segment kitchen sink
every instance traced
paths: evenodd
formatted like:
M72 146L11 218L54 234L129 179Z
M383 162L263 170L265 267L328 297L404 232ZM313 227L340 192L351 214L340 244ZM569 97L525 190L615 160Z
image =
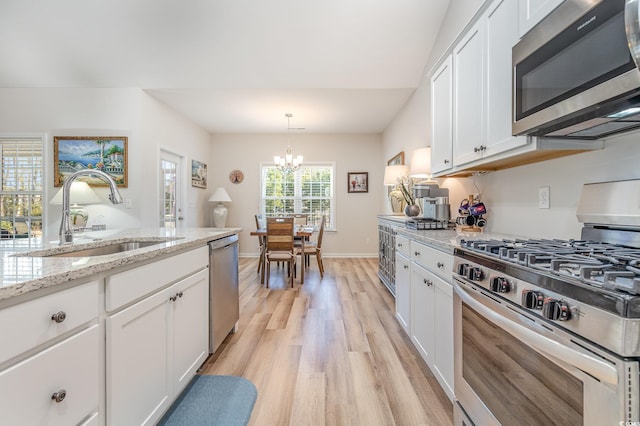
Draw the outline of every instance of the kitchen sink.
M89 247L84 246L75 248L62 246L58 249L46 250L41 250L22 254L17 256L40 257L89 257L98 256L121 253L133 250L174 241L180 238L165 238L161 239L153 239L121 241L99 246Z

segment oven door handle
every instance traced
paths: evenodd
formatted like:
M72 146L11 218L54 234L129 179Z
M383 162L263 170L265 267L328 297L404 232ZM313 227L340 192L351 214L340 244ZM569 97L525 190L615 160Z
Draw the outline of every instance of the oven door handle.
M612 385L617 386L618 382L618 372L613 366L598 359L594 358L570 348L560 343L550 339L510 320L484 305L469 295L454 278L453 285L455 290L461 300L485 317L489 319L515 337L537 350L587 373L601 381Z

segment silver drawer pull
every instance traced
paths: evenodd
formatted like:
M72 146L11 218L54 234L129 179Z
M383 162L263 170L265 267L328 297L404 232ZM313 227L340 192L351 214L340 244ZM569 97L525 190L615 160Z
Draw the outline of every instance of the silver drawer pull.
M52 395L51 399L53 400L57 403L59 403L63 401L65 399L66 395L66 390L64 389L62 389L52 394L54 395Z
M176 296L172 296L168 299L170 299L170 301L175 302L177 299L177 294Z
M416 251L414 253L415 256L419 256L420 254L420 252Z
M180 298L183 296L183 292L181 290L176 296Z
M440 262L437 262L437 266L438 268L442 268L444 267L444 263Z
M66 318L66 314L64 311L60 311L52 315L51 320L57 323L62 323Z

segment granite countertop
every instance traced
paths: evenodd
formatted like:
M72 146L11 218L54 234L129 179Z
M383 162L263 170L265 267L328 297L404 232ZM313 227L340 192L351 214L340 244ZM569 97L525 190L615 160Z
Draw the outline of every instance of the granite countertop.
M416 230L404 227L408 218L402 215L378 215L379 219L392 222L397 225L396 230L397 234L405 236L408 238L430 245L444 251L452 253L454 248L459 246L461 240L474 240L481 239L486 240L495 239L499 240L506 239L514 239L518 238L525 239L528 237L522 236L517 236L506 234L487 232L464 232L457 228L438 230Z
M88 277L98 273L165 255L205 246L209 241L235 234L241 231L241 228L192 228L184 230L144 229L112 230L91 232L76 236L72 245L58 245L57 241L48 243L38 239L0 240L0 274L2 281L0 288L0 302L13 297L33 292L76 279ZM79 257L40 257L24 255L33 252L44 255L83 248L98 247L131 240L142 241L164 240L161 243L133 250L107 255Z

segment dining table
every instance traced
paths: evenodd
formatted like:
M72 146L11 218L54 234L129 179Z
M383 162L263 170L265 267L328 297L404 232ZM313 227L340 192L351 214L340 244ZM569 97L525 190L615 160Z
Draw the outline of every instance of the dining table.
M312 235L315 230L315 226L296 225L294 228L294 236L299 238L301 242L301 269L300 284L304 284L305 265L304 258L305 240ZM261 283L264 283L264 275L266 256L266 244L263 244L261 254L262 260ZM250 236L267 237L267 228L260 228L250 232Z

